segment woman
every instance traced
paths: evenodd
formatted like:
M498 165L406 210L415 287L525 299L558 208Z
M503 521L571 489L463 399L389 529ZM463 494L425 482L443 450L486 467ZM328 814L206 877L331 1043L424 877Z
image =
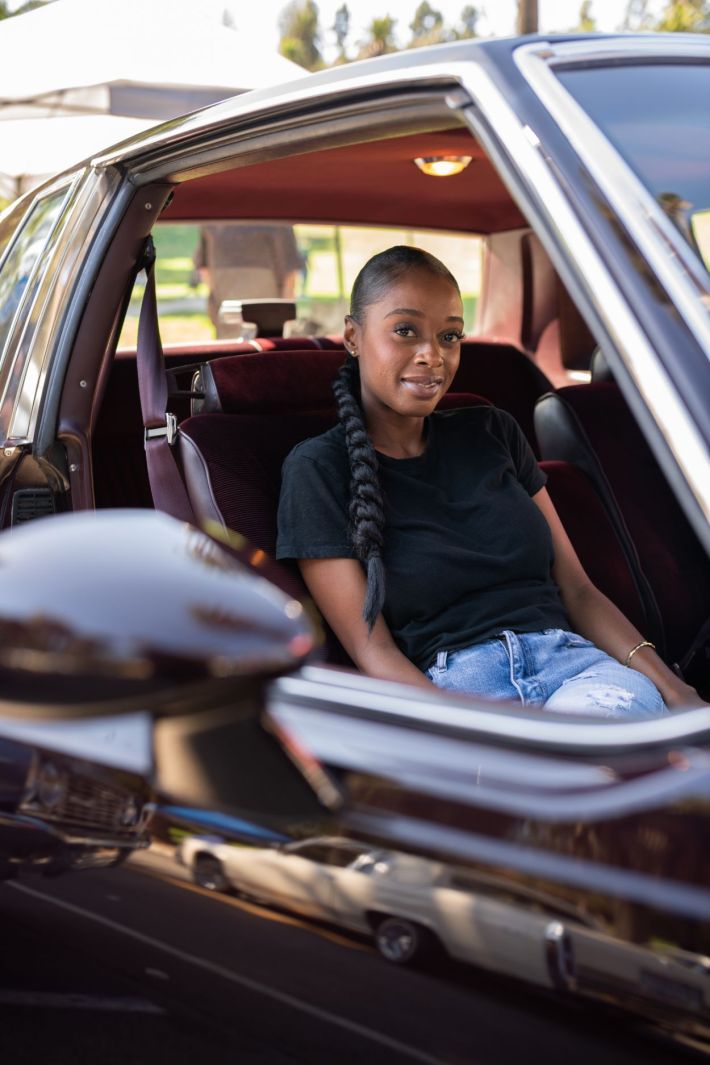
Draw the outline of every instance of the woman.
M540 705L549 710L623 718L648 717L699 699L658 657L652 645L587 578L544 487L546 478L515 421L506 413L488 405L434 413L458 367L463 326L461 293L453 276L441 262L422 250L400 245L373 257L357 276L344 332L347 359L334 384L340 422L333 430L297 445L284 464L276 557L296 559L310 593L350 657L363 672L376 677Z

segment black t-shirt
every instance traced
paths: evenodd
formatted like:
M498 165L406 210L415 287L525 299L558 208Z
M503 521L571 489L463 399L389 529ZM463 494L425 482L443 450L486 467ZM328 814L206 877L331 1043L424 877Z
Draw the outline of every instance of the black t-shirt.
M551 570L553 559L551 535L545 518L531 498L547 480L517 424L509 414L490 405L435 413L427 419L426 451L416 458L396 459L378 454L386 517L385 550L386 599L383 614L398 646L422 671L432 664L439 650L455 650L493 637L505 629L521 632L570 627ZM298 444L285 460L278 516L277 559L355 557L348 530L350 474L343 429L339 425L324 434Z

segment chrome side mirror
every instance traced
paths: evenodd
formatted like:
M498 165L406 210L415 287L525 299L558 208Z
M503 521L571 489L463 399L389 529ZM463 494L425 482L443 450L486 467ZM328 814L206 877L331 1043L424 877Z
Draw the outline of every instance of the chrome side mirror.
M153 784L169 801L228 809L252 809L276 817L285 812L311 816L322 811L314 794L261 721L264 682L299 665L314 647L314 633L300 603L284 594L197 529L154 511L118 510L48 517L0 534L0 735L25 735L32 724L46 748L53 733L59 746L101 760L96 738L119 733L100 724L100 719L135 721L141 715L152 721Z

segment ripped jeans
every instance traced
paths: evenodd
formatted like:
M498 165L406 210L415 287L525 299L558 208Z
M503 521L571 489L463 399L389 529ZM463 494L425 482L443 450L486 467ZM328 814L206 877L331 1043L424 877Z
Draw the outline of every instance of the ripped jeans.
M425 673L441 689L482 695L492 699L513 701L559 713L631 720L654 717L668 712L660 694L652 682L639 671L623 665L577 634L559 629L548 629L540 632L520 633L505 630L495 638L453 652L439 651L436 661Z

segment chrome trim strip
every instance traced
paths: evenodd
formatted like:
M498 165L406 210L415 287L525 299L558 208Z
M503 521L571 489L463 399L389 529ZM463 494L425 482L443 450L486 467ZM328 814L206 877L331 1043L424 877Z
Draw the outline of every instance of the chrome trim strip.
M65 206L63 224L47 249L49 258L45 274L37 294L34 310L37 324L32 337L31 350L21 387L18 391L9 427L9 436L33 440L40 406L44 400L44 386L58 334L64 329L64 310L72 299L76 280L81 277L85 266L85 250L90 244L98 228L108 197L118 183L120 175L115 172L100 175L85 170L73 189L71 198Z
M119 163L133 167L143 155L165 146L173 156L175 144L193 141L197 135L209 134L213 137L222 128L227 136L237 124L252 117L263 117L265 122L273 123L281 111L286 118L293 107L306 104L310 107L317 102L324 107L337 105L357 92L376 92L387 88L426 87L426 82L461 83L471 61L463 60L446 64L442 62L417 65L413 70L410 65L361 74L352 72L339 83L316 75L269 89L242 94L182 119L177 130L175 120L157 128L155 132L147 131L128 143L136 146L116 148L95 156L91 161L92 166L101 167Z
M377 777L421 795L463 803L525 819L589 823L636 815L661 807L670 807L706 793L710 787L710 756L707 751L683 749L683 770L665 762L657 769L633 779L618 779L611 768L581 760L553 759L551 752L523 751L507 747L402 727L402 723L331 714L327 708L276 700L270 698L267 714L280 728L297 739L325 768Z
M628 59L637 60L640 52L644 58L710 58L710 40L705 40L698 34L668 33L628 33L602 37L589 35L572 41L558 41L554 39L539 40L535 42L522 44L516 50L515 54L536 50L543 57L552 61L605 62L609 59L617 61Z
M23 380L27 369L26 359L22 361L22 349L37 302L37 288L41 286L48 270L46 254L56 236L63 228L76 185L76 177L68 181L64 179L56 182L31 198L16 228L13 238L8 244L0 266L1 272L9 255L29 223L32 213L43 202L63 193L59 210L45 240L42 250L34 261L8 331L4 351L0 351L0 413L4 407L7 399L17 395L24 386L16 381L18 376ZM22 438L27 434L12 431L13 413L7 417L7 436Z
M345 714L385 721L389 718L408 727L432 730L442 736L451 731L466 738L509 744L512 739L520 749L541 747L550 753L579 753L604 756L631 748L638 751L658 746L695 744L707 739L710 732L710 708L698 708L645 721L583 721L543 712L533 714L516 708L436 691L430 694L419 688L322 667L308 666L299 672L277 679L270 687L268 699L298 705L309 704L337 714Z
M652 344L620 293L604 262L570 205L542 151L536 135L523 125L498 87L483 69L470 64L465 73L464 84L495 131L497 145L479 129L475 114L465 112L475 133L488 149L498 154L501 145L513 159L559 244L578 265L578 281L585 288L591 303L620 353L638 391L643 398L672 456L689 486L706 522L710 524L710 457L703 438L664 368L660 364ZM539 234L555 265L564 271L569 265L543 232Z

